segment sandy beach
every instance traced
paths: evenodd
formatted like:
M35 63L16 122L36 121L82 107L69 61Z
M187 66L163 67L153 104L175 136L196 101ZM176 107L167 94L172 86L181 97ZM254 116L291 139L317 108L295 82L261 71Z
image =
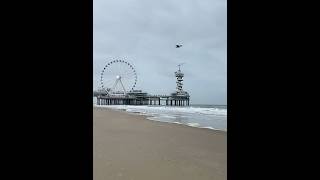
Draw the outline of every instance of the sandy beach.
M138 115L133 115L126 112L94 107L93 111L94 151L94 157L93 172L94 180L111 180L115 179L134 180L219 180L227 180L227 133L225 132L206 129L195 128L182 125L146 120L144 116Z

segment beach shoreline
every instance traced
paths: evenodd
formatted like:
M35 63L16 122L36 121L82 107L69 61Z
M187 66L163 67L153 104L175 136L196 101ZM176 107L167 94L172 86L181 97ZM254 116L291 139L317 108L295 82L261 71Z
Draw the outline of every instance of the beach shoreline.
M208 117L208 108L190 107L186 108L187 107L180 107L176 110L171 107L157 106L125 106L121 105L107 106L99 106L94 104L94 107L99 108L106 108L118 111L124 111L130 114L135 115L140 115L146 117L147 120L176 124L196 128L208 129L216 131L222 131L227 132L226 121L228 120L218 119L221 118L227 118L225 117L217 117L220 115L215 112L209 112L215 117ZM204 124L204 120L206 118L207 124ZM227 111L224 109L218 109L221 111ZM194 113L196 108L198 112ZM209 107L213 109L217 107L215 107ZM191 117L195 115L198 117ZM153 109L157 107L157 110ZM200 114L199 111L203 111ZM209 119L210 123L207 123ZM216 124L218 122L221 124ZM169 112L165 112L169 110ZM171 112L175 111L175 113ZM192 108L194 109L187 109ZM222 112L217 112L220 113Z
M94 145L94 180L111 179L146 180L149 179L181 179L185 180L192 179L227 179L227 132L223 131L201 128L187 126L179 124L155 121L146 119L149 116L129 113L122 110L116 110L105 108L93 107Z

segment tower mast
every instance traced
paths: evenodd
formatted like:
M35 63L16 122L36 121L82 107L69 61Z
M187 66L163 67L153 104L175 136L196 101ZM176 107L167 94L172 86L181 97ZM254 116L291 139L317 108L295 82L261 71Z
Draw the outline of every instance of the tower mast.
M183 94L183 88L182 90L183 83L183 79L184 75L181 71L180 66L184 64L185 63L182 63L178 65L179 69L176 73L175 71L175 75L177 79L176 83L177 85L176 90L177 94Z

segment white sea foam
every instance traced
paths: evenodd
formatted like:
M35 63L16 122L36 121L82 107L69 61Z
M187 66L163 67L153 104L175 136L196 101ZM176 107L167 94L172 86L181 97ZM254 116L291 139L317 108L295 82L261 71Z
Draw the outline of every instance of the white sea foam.
M187 123L188 126L197 127L201 126L200 125L199 123Z
M136 106L118 105L110 105L106 106L106 107L118 109L125 109L128 111L163 111L172 112L191 113L195 113L211 115L222 115L226 116L227 114L227 110L225 109L213 108L209 108L191 107L179 107L161 106L154 106L156 107L148 106Z
M207 108L209 107L181 107L159 106L135 106L129 105L131 106L125 105L103 105L105 106L98 106L101 107L128 111L126 112L149 116L147 119L155 121L159 121L178 124L183 124L189 126L210 129L227 131L227 109L213 107Z
M220 129L215 129L215 128L208 126L210 127L199 127L201 128L214 130L218 130Z
M183 124L180 122L174 122L172 123L179 124Z
M176 119L176 117L175 116L165 115L160 115L161 118L165 118Z

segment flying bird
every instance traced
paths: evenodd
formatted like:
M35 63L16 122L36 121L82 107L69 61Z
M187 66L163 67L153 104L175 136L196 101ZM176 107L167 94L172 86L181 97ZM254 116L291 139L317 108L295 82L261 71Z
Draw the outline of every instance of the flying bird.
M177 43L176 48L179 48L183 46L178 44Z

